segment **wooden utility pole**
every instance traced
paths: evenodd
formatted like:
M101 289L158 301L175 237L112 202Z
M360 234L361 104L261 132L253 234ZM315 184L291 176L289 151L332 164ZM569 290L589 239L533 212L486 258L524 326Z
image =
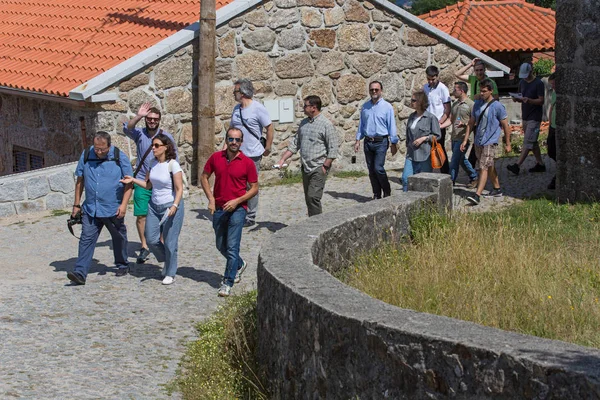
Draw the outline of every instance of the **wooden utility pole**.
M216 0L200 0L200 14L198 44L199 54L198 69L197 73L198 77L197 94L198 103L197 150L197 170L198 174L197 185L200 186L200 179L205 163L214 151L214 138L215 134L214 130L215 106L215 52L216 30Z

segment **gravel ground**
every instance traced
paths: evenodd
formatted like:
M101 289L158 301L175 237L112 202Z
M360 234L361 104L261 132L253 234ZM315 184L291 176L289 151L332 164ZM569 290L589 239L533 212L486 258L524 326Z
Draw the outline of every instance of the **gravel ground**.
M222 302L216 294L226 262L214 247L214 235L204 196L193 191L185 204L185 222L180 238L179 267L175 285L161 286L159 265L153 257L144 265L136 265L134 255L139 245L131 209L126 218L129 229L131 275L116 278L108 232L102 232L86 286L71 286L65 273L72 269L77 254L77 241L66 229L66 215L54 216L47 213L0 219L0 336L3 342L0 354L0 397L36 399L156 399L169 397L163 386L175 376L178 362L185 351L185 343L195 338L194 324L212 313ZM241 254L250 264L242 282L234 287L233 294L256 286L256 262L261 243L272 233L307 217L301 185L262 187L257 226L244 230ZM543 193L554 172L554 162L548 161L548 172L535 174L523 172L517 177L507 175L505 166L514 160L500 160L497 165L505 194L503 198L486 199L477 207L468 206L465 198L470 192L461 185L456 185L454 202L458 209L478 212L513 204L521 198ZM332 178L327 181L323 200L325 211L371 201L368 177L346 179ZM391 170L393 196L401 196L399 173ZM525 167L533 166L534 160L528 159Z

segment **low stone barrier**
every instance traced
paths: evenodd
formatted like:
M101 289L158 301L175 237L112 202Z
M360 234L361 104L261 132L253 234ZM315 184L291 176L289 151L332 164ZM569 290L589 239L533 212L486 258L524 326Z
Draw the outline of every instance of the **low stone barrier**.
M436 190L432 193L412 192L320 215L279 231L261 249L258 266L258 315L259 361L267 375L275 399L436 399L449 398L472 399L600 399L600 351L565 343L504 331L446 317L437 316L391 306L343 284L330 274L343 270L357 253L377 246L381 240L399 240L410 231L410 217L427 203L450 205L451 185L449 178L438 174L420 174L411 178L411 188Z
M0 217L22 214L47 210L62 209L68 207L72 204L75 185L74 173L77 162L16 174L0 177Z

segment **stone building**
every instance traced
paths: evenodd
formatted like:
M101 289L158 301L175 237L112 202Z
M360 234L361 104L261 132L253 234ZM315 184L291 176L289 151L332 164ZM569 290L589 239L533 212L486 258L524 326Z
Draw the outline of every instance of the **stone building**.
M450 85L453 80L452 71L475 56L485 59L493 69L507 73L508 68L385 0L362 1L350 0L299 0L249 1L234 0L228 3L217 2L216 112L215 146L221 142L234 104L233 81L244 76L254 81L259 101L292 99L295 121L284 123L275 120L275 150L270 158L263 161L267 166L279 157L303 116L298 104L305 95L316 94L323 98L325 115L333 121L340 137L341 157L336 167L351 168L350 159L361 103L367 100L367 85L370 80L377 79L383 82L385 98L394 104L400 123L413 111L407 105L411 92L425 84L424 68L431 63L441 68L441 79ZM140 104L147 101L155 102L163 112L162 127L173 133L178 142L184 166L190 174L194 144L193 134L194 76L197 49L193 44L198 24L183 27L197 19L197 1L182 1L176 7L189 9L172 11L175 6L166 1L158 1L139 9L116 10L90 7L104 23L95 37L84 42L83 51L74 55L74 59L90 53L92 58L53 68L51 60L41 64L51 69L41 85L23 83L0 70L0 93L4 102L0 111L0 139L6 144L0 153L0 174L12 173L15 148L22 148L43 157L44 167L76 160L81 151L80 117L84 117L88 135L97 130L104 130L115 134L115 143L125 151L131 151L128 141L121 134L120 118L136 112ZM146 39L145 48L132 55L127 54L136 50L138 35ZM389 161L399 167L403 161L403 145L399 154ZM56 86L51 71L55 71L62 85ZM399 136L404 137L404 124L398 123ZM118 34L132 36L130 41L119 39Z

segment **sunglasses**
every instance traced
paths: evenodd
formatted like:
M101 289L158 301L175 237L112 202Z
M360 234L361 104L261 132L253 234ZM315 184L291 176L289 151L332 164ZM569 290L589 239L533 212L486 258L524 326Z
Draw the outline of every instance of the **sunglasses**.
M238 143L242 142L242 138L237 138L229 137L228 136L227 141L231 143L235 141L237 143Z
M368 90L371 92L379 92L380 90L381 89L373 88Z
M417 99L411 98L410 102L413 103L417 101Z
M152 145L154 148L158 148L162 146L167 146L164 144L155 143Z
M146 117L146 120L149 121L160 121L160 118L156 118Z

